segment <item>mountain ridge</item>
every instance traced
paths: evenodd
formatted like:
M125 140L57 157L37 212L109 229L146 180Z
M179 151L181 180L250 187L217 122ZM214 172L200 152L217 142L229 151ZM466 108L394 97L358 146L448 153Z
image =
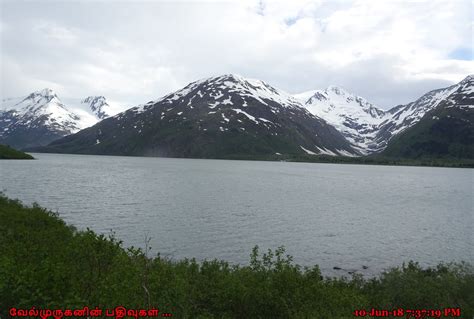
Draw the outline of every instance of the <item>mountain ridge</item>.
M423 110L427 110L417 123L408 127L394 137L392 141L381 154L385 156L411 158L457 158L474 159L474 77L470 75L459 83L444 89L430 91L414 102L407 104L407 108L416 106L417 103L422 103ZM426 101L430 99L433 101L430 108L425 107Z
M83 104L81 108L75 108L63 102L58 96L55 91L49 88L45 88L21 97L3 99L0 108L0 143L7 144L17 148L33 147L47 144L56 139L79 131L80 130L93 125L99 120L109 116L104 109L107 104L104 97L90 97L81 100Z
M322 119L313 115L301 106L300 102L290 94L275 88L262 81L244 78L238 75L228 74L192 82L181 89L155 100L132 108L103 121L93 127L57 141L42 149L46 151L71 151L88 153L185 157L221 157L248 154L274 154L295 153L300 154L359 155L338 131Z
M194 128L197 137L204 132L241 134L241 138L232 137L236 142L240 138L253 145L250 153L255 152L259 154L265 149L267 153L273 148L274 154L282 154L282 150L277 149L276 145L268 146L269 140L274 142L282 127L292 127L292 134L285 136L285 143L276 143L281 146L285 144L284 152L303 153L307 155L362 156L381 153L393 139L422 120L425 115L439 107L463 107L467 97L474 91L474 75L469 75L458 83L447 87L429 91L416 100L404 105L398 105L388 110L382 110L364 98L348 92L343 88L332 85L323 90L315 90L294 95L276 88L261 80L250 79L234 74L226 74L193 81L180 89L156 99L111 116L114 121L123 121L122 117L134 118L147 111L154 122L150 122L146 117L128 128L131 134L140 134L148 126L167 131L168 144L173 139L168 133L181 134L179 127L186 125ZM68 110L52 89L44 89L32 93L25 98L34 101L21 111L5 112L5 108L15 104L15 98L3 100L0 112L0 142L3 133L2 126L13 120L7 117L19 116L27 111L32 112L41 104L46 105L52 101L60 101L53 105L60 110ZM81 128L93 126L97 121L107 119L113 109L104 96L89 96L82 99L71 100L64 104L88 109L95 119ZM150 155L167 156L189 156L198 152L183 145L185 140L179 140L181 151L174 150L169 144L160 150L144 150L145 146L141 145L143 152ZM260 149L247 139L250 132L259 139L265 136ZM215 136L200 137L208 144L212 144L215 138L225 145L225 138L216 134ZM62 136L76 133L80 128L75 127L66 132L61 132ZM101 144L103 133L97 133L97 138L91 140L96 144ZM159 115L150 110L158 105L160 109ZM224 153L232 153L229 147L221 145L221 149L228 149ZM232 149L237 150L240 146L233 142ZM471 113L469 101L464 107ZM130 154L135 152L122 145ZM116 153L118 150L102 151ZM240 147L239 154L246 148ZM149 131L147 134L157 135ZM193 109L199 107L199 112ZM273 137L268 139L268 133ZM152 144L159 144L156 140ZM94 152L91 148L88 152ZM203 154L197 156L208 156Z
M469 75L461 81L448 87L429 91L414 101L404 105L398 105L388 110L382 110L366 100L339 87L331 86L324 90L314 90L312 96L306 100L305 106L310 112L323 118L340 131L351 142L352 146L364 155L376 154L382 152L387 146L391 139L419 122L425 114L434 109L445 101L461 87L465 88L467 94L474 90L473 75ZM460 103L461 99L456 102Z

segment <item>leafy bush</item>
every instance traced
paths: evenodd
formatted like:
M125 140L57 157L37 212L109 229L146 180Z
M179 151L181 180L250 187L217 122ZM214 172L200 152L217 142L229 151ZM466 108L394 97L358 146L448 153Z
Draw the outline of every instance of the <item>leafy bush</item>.
M98 235L90 230L79 231L67 225L55 214L38 206L26 207L19 202L0 195L0 318L7 318L7 309L14 307L24 309L35 308L79 308L84 306L104 308L113 308L119 305L131 308L157 308L178 318L352 318L355 309L392 309L397 308L418 309L461 308L463 317L471 317L474 313L474 272L472 266L466 263L441 264L434 268L423 268L413 262L384 272L379 277L367 280L355 274L352 278L323 278L318 266L304 268L294 264L291 256L286 255L283 246L261 254L257 245L251 252L249 266L238 266L217 260L198 262L194 259L174 261L158 256L150 259L147 255L149 251L132 248L124 249L121 242L110 236Z

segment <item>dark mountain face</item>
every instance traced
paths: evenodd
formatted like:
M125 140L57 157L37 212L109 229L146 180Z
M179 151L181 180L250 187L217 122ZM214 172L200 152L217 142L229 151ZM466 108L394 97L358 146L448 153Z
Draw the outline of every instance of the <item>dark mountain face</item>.
M474 77L469 76L455 86L450 87L448 92L443 95L442 99L438 100L435 108L425 114L416 124L405 130L393 139L382 154L386 156L410 158L453 158L474 159ZM440 93L441 89L429 93L436 92Z
M270 86L262 81L245 79L234 75L227 75L194 82L174 93L106 119L92 127L56 141L40 151L75 153L187 157L220 158L246 156L289 154L314 154L353 155L357 153L337 130L302 107L300 102L291 96Z

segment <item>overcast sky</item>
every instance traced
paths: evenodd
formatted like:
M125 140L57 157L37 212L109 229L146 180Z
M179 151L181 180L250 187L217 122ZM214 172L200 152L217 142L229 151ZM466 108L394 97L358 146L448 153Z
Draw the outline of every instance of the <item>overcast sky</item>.
M378 0L352 1L165 1L17 1L1 0L0 36L1 40L1 98L21 96L46 87L54 89L60 97L81 97L91 95L102 95L127 107L146 102L178 89L197 79L230 73L263 80L274 86L291 93L324 88L330 85L338 85L367 99L384 109L413 100L429 90L450 85L474 72L473 49L473 8L471 0L385 1Z

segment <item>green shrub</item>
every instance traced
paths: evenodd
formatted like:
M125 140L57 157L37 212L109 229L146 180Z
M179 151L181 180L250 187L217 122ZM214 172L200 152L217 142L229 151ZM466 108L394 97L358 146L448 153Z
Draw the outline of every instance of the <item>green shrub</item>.
M32 307L41 308L79 308L84 306L104 308L111 308L121 305L131 308L155 308L172 313L175 318L353 318L353 312L357 309L436 309L461 307L464 318L472 317L474 313L474 271L472 265L465 263L441 264L433 268L423 268L413 262L384 272L379 277L368 280L357 274L350 278L323 278L318 266L303 268L293 263L292 257L285 254L284 246L261 254L257 245L253 248L248 266L238 266L217 260L198 262L194 259L174 261L158 256L151 258L147 257L148 251L132 248L124 249L121 242L110 236L98 235L90 230L79 231L67 225L55 214L36 205L29 207L0 195L0 318L8 317L7 310L12 307L27 309Z

